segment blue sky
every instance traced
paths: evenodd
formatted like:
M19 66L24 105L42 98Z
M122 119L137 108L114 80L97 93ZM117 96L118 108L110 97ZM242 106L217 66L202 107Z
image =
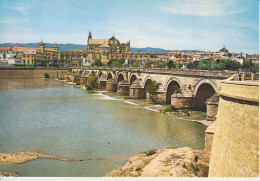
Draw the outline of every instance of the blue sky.
M15 43L39 42L42 38L44 42L57 43L68 43L87 44L88 31L91 30L93 38L102 39L108 39L114 34L122 43L131 40L131 47L152 47L168 49L194 49L212 51L216 51L224 46L232 52L259 53L259 0L153 0L46 0L42 1L38 0L0 0L0 43L10 42Z

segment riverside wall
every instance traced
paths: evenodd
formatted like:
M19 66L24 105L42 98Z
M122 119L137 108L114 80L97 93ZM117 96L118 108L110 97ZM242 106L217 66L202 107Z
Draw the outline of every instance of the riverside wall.
M68 73L69 69L53 68L25 68L27 67L19 68L21 67L3 68L1 66L0 71L0 78L3 79L19 79L40 78L44 78L44 74L46 73L48 74L50 78L65 77L66 74Z
M223 81L221 85L221 90L219 91L220 97L217 118L215 124L215 128L210 157L209 173L209 177L255 177L259 175L259 82L255 81Z

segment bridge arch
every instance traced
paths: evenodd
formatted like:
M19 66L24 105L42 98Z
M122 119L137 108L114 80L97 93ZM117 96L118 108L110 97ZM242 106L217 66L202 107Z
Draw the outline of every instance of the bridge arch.
M103 74L102 71L99 71L98 73L98 77L99 79L102 75Z
M131 74L129 79L130 81L130 85L132 85L133 84L136 79L137 81L137 77L136 74Z
M206 111L206 103L205 105L206 100L212 96L213 94L218 92L218 88L216 84L211 80L207 79L203 79L198 82L195 87L194 94L195 99L194 100L194 108L198 110L205 111Z
M122 72L119 72L117 76L117 83L123 80L125 80L124 76Z
M148 85L149 84L153 81L152 77L149 76L145 78L143 86L144 86L145 96L145 100L146 98L146 89Z
M112 79L113 79L112 73L110 72L108 72L107 75L107 80Z
M180 82L177 78L173 77L169 79L166 85L166 89L165 87L166 93L166 104L170 104L171 102L171 95L175 92L179 91L181 87L181 83Z

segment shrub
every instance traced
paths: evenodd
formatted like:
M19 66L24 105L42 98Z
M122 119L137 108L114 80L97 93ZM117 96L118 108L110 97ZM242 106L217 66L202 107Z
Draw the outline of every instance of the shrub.
M92 64L92 66L102 66L102 63L100 59L95 59L95 60Z
M97 77L94 75L90 75L92 76L88 77L88 82L87 89L89 90L93 90L91 89L97 88Z
M147 92L151 93L155 93L159 87L159 85L155 82L157 81L152 81L149 83L148 84L146 88Z
M44 76L45 78L49 78L49 75L46 73L44 73Z
M64 77L58 77L58 80L64 80Z
M87 90L92 90L93 88L89 85L87 85L86 89L87 87Z
M177 109L173 106L172 105L167 107L163 110L166 112L177 112Z
M146 156L149 156L155 154L157 149L153 149L143 152L142 153L142 154L146 154Z

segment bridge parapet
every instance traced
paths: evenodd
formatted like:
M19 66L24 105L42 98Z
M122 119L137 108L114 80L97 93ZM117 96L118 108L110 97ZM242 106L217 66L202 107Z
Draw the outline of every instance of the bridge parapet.
M210 77L219 78L227 78L231 76L232 75L238 73L235 71L228 71L230 72L223 71L219 71L199 70L189 70L191 69L185 70L172 69L160 68L146 68L120 67L74 67L71 69L75 70L79 70L84 69L95 70L102 71L100 70L107 71L134 72L148 73L167 75L175 75L194 76Z

